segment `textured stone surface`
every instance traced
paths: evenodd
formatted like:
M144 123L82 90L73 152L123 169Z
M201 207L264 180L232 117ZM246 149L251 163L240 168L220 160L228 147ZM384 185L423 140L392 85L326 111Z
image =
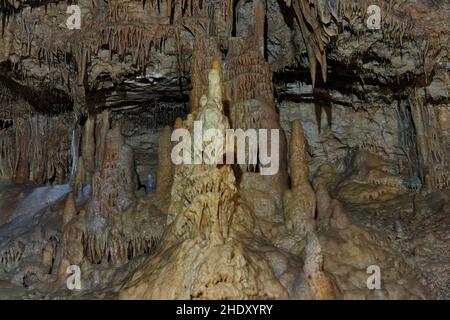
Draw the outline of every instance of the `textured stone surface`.
M68 1L40 2L0 0L0 231L0 298L214 299L448 299L450 295L449 209L450 163L450 77L449 25L450 7L448 1L400 0L283 0L125 1L78 0L82 15L82 29L69 31L65 25ZM192 131L194 120L202 120L209 129L280 129L279 169L274 176L261 176L262 164L216 165L173 165L171 157L173 128ZM82 291L67 290L67 266L78 265L82 273ZM381 30L367 30L368 4L377 4L381 10ZM381 290L368 290L369 266L381 268ZM202 149L207 145L191 141Z

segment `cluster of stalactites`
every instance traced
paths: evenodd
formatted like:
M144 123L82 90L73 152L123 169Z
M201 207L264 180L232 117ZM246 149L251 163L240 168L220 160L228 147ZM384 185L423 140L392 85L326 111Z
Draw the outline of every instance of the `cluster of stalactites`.
M233 16L234 0L182 0L178 1L174 0L134 0L142 2L142 9L147 11L153 17L161 18L160 22L164 24L177 25L184 26L193 32L192 27L197 30L193 25L196 24L208 35L217 35L222 32L229 33L231 30L233 22ZM105 19L109 22L125 21L129 22L134 19L128 13L128 7L126 1L113 0L108 2L109 9ZM94 9L98 6L94 3Z
M450 162L446 154L448 151L448 138L443 131L441 122L447 121L439 118L439 109L432 106L424 102L417 94L417 92L413 92L410 99L415 126L417 131L418 141L422 165L422 173L425 184L430 190L437 189L448 189L450 186L450 169L449 171Z
M272 71L269 64L264 59L262 55L256 50L249 50L235 55L231 54L226 58L226 69L224 72L224 78L228 98L235 103L257 98L258 97L264 97L269 101L273 99Z
M18 15L14 18L24 28L18 28L13 36L16 44L11 49L9 54L13 56L32 56L47 65L50 69L49 76L52 82L59 82L69 89L73 83L83 87L88 81L89 69L92 59L102 49L106 47L109 51L111 59L115 54L122 60L131 63L139 71L145 74L145 66L151 53L164 50L167 39L172 38L177 41L177 48L180 49L180 32L181 24L167 22L163 19L154 21L128 12L129 8L126 2L116 1L110 1L106 12L98 2L92 1L91 13L94 17L104 14L100 21L96 18L91 21L83 21L84 25L81 30L55 30L55 25L49 25L50 33L43 34L35 32L37 18L28 14ZM4 28L11 14L6 15L7 0L2 0L0 4ZM24 78L28 77L26 69L22 70ZM56 68L59 72L59 77L57 72L53 72ZM39 6L36 2L33 6ZM70 74L74 74L73 79Z
M41 61L45 62L49 67L61 66L61 78L64 84L68 87L70 81L69 74L70 68L69 57L73 56L76 67L76 83L81 86L87 81L88 69L92 59L102 48L106 47L109 51L110 61L116 53L121 61L129 62L137 68L140 72L145 73L145 69L148 58L153 51L162 52L166 49L166 43L169 38L173 38L179 41L179 32L176 26L159 24L153 24L147 27L144 22L134 19L123 13L125 9L123 4L112 5L105 15L104 21L100 24L96 23L88 28L83 29L81 34L76 35L62 44L47 38L38 46L37 53L37 58ZM62 55L64 59L59 59ZM29 48L30 44L26 46Z
M294 9L296 16L299 25L306 45L308 56L312 81L313 85L315 85L317 64L320 64L322 76L325 82L327 77L327 72L326 49L331 37L336 35L335 30L331 27L332 13L333 12L326 1L316 0L285 0L286 4Z
M383 40L392 41L403 46L403 41L410 33L413 26L411 21L411 17L407 14L407 10L403 7L408 0L355 0L340 0L336 9L337 22L346 19L351 25L358 18L363 18L367 24L367 18L375 12L368 9L372 6L375 5L380 8L380 17L381 31L383 34Z
M19 182L32 181L39 183L66 183L70 177L72 161L70 134L69 125L70 117L63 116L58 119L54 118L46 118L40 115L31 115L33 116L22 118L16 118L7 120L8 126L0 131L0 177L14 180Z
M128 240L123 236L118 234L116 235L106 232L98 234L89 234L84 236L82 241L85 256L91 264L108 263L114 265L124 263L142 255L151 255L155 251L160 240L160 237L138 237Z
M19 242L15 242L12 244L10 244L0 250L0 266L7 270L11 268L15 267L22 257L25 247L23 243Z
M384 36L399 42L402 46L404 38L411 29L412 25L408 17L399 17L393 12L400 9L401 4L390 1L342 0L330 1L324 0L284 0L288 7L292 7L296 14L296 17L301 30L307 51L312 82L314 86L316 79L316 69L320 64L323 81L327 81L327 69L326 50L332 38L338 34L336 25L342 21L345 20L352 25L357 18L365 19L369 16L367 11L370 5L378 5L381 9L381 19L383 26L382 30Z

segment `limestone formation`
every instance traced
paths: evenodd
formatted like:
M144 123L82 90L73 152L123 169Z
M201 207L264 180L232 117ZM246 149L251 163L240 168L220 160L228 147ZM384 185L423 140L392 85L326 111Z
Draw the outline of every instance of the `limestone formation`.
M449 299L450 251L450 107L450 3L446 0L182 0L110 0L46 1L0 0L0 299ZM245 143L245 150L225 138L229 134L257 135L257 143ZM381 288L373 290L368 285L369 271L379 266L382 274ZM75 269L81 271L81 290L70 290L66 280ZM275 171L265 175L276 161ZM81 26L76 25L79 7Z
M305 139L301 123L295 120L292 124L292 130L290 147L289 149L290 157L291 182L292 188L286 191L283 198L286 224L289 229L305 237L307 233L315 229L315 220L317 203L316 200L316 195L309 181L309 169L305 157Z
M86 233L84 237L85 252L92 263L110 262L115 263L119 263L127 260L127 243L124 241L122 233L122 219L121 215L129 208L134 200L134 193L137 185L136 176L134 171L133 154L132 149L125 144L119 127L116 127L108 131L105 138L105 146L101 168L92 178L92 187L93 191L92 198L88 203L86 207Z
M238 240L235 234L242 219L236 215L248 214L243 209L239 209L236 201L237 191L235 179L231 166L225 165L220 167L216 164L182 164L176 168L172 191L172 201L169 208L168 231L163 240L159 254L147 262L143 270L136 273L131 281L121 290L120 297L126 299L236 299L259 298L287 298L287 292L275 277L268 263L258 255L247 249L245 244ZM220 130L228 127L227 119L222 112L220 66L216 60L209 74L209 88L206 101L201 102L197 117L205 121L204 126ZM173 286L163 289L165 283L173 283ZM184 272L186 267L193 271Z
M303 269L308 280L308 288L312 299L332 299L338 297L338 293L333 282L323 269L323 256L321 246L317 237L313 231L308 234L307 244L305 249L306 253L306 260Z

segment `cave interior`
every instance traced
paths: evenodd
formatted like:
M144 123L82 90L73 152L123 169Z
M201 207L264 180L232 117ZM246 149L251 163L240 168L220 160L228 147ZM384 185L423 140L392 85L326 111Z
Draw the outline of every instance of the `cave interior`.
M0 299L444 299L450 299L450 2L446 0L64 0L0 0ZM194 133L198 121L215 132L277 132L276 140L269 134L269 152L278 165L274 174L263 174L268 165L258 148L256 160L251 157L251 146L243 152L243 163L175 163L173 154L179 140L174 140L174 132ZM202 151L207 148L194 137L183 142ZM238 153L235 144L228 152Z

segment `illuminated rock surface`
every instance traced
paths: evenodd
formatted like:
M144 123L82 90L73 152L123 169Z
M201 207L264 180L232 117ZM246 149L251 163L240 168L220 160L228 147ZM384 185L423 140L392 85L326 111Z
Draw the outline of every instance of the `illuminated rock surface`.
M0 1L0 284L0 299L26 298L195 299L450 299L450 60L449 37L450 6L448 1L267 0L107 1L79 0L81 30L66 27L68 1L6 1ZM191 134L190 143L202 150L208 146L194 139L194 121L203 121L204 129L279 130L278 147L269 135L269 151L278 158L278 170L272 175L261 174L268 165L260 160L249 164L250 150L245 151L246 164L173 164L171 133L180 128ZM81 290L68 290L69 267L80 268ZM368 271L375 266L381 273L381 289L368 288ZM367 7L377 5L380 13L379 29L371 30L377 19Z

